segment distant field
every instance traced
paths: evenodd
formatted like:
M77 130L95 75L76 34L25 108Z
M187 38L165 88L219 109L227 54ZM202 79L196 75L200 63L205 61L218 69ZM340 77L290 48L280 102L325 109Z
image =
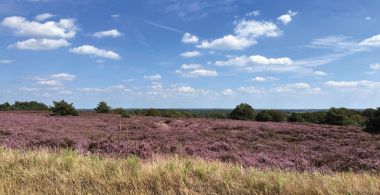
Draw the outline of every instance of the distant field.
M44 151L22 152L0 148L0 194L350 194L354 195L373 194L380 194L380 178L379 174L357 173L335 173L331 174L311 173L301 173L278 170L260 170L252 168L242 168L241 166L197 159L175 157L165 158L157 157L142 161L134 157L124 159L102 158L98 156L84 156L74 152L66 151L50 152Z
M308 124L281 123L191 118L134 117L121 120L119 115L111 114L83 113L77 117L67 117L51 116L47 113L41 112L21 112L0 113L0 144L8 148L31 149L41 148L60 149L75 149L82 153L94 153L107 156L122 157L132 154L148 159L155 155L171 156L175 154L183 156L201 157L207 159L240 164L246 167L251 166L258 168L279 168L285 170L335 172L349 171L360 172L364 171L378 173L380 169L380 135L366 133L359 127L350 127Z

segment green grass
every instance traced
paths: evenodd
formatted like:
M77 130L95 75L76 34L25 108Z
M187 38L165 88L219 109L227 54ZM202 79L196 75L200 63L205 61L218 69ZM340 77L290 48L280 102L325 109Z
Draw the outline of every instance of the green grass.
M380 194L380 175L363 173L338 173L332 174L287 172L279 170L259 170L251 168L246 169L239 166L213 161L207 161L196 159L176 157L162 158L158 157L153 159L142 161L135 157L130 157L123 159L102 158L94 155L84 156L72 151L49 152L44 150L25 152L0 148L0 194Z

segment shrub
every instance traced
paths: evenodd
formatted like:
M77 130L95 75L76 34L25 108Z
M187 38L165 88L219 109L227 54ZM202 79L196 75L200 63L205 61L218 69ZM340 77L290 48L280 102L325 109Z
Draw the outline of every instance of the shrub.
M101 101L94 110L98 113L109 113L111 109L111 108L106 102L102 101Z
M45 104L34 101L26 102L20 102L16 101L12 107L16 110L28 110L41 111L45 111L49 110L49 107L46 105Z
M366 119L373 117L375 112L376 112L376 109L370 108L363 110L361 114L362 116L368 118Z
M11 106L7 101L6 103L0 104L0 111L7 111L11 110Z
M272 117L268 111L266 110L262 110L264 111L260 111L256 116L256 120L259 121L265 122L270 121L272 121Z
M303 118L302 113L293 113L288 117L288 121L291 122L305 122L307 121Z
M332 107L334 108L329 109L324 118L323 123L331 125L362 125L364 121L363 118L357 111L351 110L344 108L336 108Z
M120 114L120 115L124 113L126 111L122 108L114 108L116 109L112 109L111 112L115 114Z
M255 118L255 112L254 110L249 104L245 103L241 103L240 105L236 106L236 108L230 113L230 117L231 119L242 120L254 120Z
M268 112L272 119L271 121L276 122L282 122L286 121L287 117L287 115L283 112L276 110L269 110Z
M365 123L366 126L365 131L372 133L380 133L380 106L373 114Z
M55 115L59 115L64 116L68 115L77 116L78 114L78 113L74 107L72 102L71 105L63 100L60 101L55 101L53 102L54 106L51 108L54 114Z
M124 111L121 115L122 118L130 118L130 114L128 112Z
M151 108L152 109L149 109L146 111L145 116L161 116L161 112L159 110Z

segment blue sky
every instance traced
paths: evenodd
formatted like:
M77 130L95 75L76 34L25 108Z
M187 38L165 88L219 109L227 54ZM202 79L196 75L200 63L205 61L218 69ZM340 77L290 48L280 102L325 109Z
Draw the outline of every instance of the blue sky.
M231 108L244 101L258 108L320 108L339 107L360 108L380 106L380 11L380 2L375 0L363 1L350 0L342 1L317 0L313 1L289 0L278 1L272 0L165 0L161 1L91 0L0 0L0 102L34 100L50 104L54 100L66 99L80 108L93 108L99 101L104 100L114 107L139 108Z

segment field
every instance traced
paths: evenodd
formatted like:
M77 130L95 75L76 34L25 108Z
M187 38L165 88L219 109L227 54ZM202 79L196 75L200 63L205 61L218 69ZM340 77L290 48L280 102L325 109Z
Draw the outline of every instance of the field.
M125 159L101 158L97 156L89 155L84 156L71 151L62 151L53 153L42 150L30 152L23 152L0 148L0 194L354 194L380 194L380 175L364 173L335 173L331 174L286 172L281 170L260 170L252 168L244 168L238 165L226 164L213 161L205 161L200 159L175 157L165 158L154 158L149 160L141 161L134 157L129 157Z
M349 171L354 172L380 173L380 135L372 135L364 132L358 127L346 127L310 124L259 122L194 118L188 118L134 117L126 119L120 119L119 115L109 114L83 113L77 117L67 117L51 116L45 112L7 112L0 114L0 144L7 148L18 149L35 149L44 148L56 150L65 149L74 149L83 154L91 153L112 157L125 157L132 154L144 159L149 159L155 156L171 156L175 154L187 157L200 157L207 160L219 160L223 162L234 163L247 167L264 168L272 168L293 171L345 172Z

